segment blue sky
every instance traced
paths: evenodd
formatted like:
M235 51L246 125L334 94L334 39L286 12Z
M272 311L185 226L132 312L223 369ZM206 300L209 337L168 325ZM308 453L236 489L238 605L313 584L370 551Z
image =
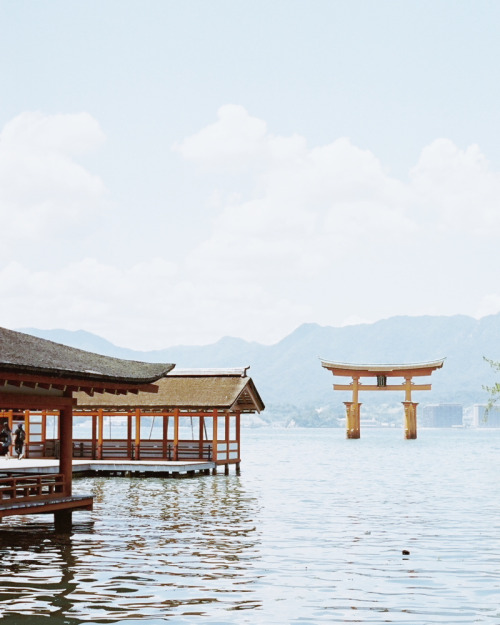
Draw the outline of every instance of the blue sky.
M1 326L85 329L129 347L150 348L211 342L227 334L269 343L280 339L303 321L332 325L371 321L398 314L469 314L477 317L500 311L499 261L500 209L499 3L495 2L357 1L133 1L0 1L0 216L4 228L0 257Z

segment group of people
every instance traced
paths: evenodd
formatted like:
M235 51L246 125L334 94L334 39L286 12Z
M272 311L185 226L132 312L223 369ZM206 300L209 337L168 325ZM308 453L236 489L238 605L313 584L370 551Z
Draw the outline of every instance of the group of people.
M0 456L4 456L6 459L10 459L10 448L12 444L12 433L9 427L8 423L4 423L1 431L0 432ZM20 423L14 433L14 446L16 455L20 460L23 456L23 451L26 434L21 423Z

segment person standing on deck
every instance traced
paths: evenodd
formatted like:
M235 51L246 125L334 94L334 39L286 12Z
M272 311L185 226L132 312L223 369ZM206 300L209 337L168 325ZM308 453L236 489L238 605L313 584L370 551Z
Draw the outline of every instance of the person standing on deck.
M5 456L6 459L10 459L10 448L12 441L11 431L7 423L4 423L2 430L0 433L0 443L1 441L0 455Z
M20 422L15 432L15 437L14 441L15 451L19 460L23 457L23 448L26 435L25 431L23 430L23 426Z

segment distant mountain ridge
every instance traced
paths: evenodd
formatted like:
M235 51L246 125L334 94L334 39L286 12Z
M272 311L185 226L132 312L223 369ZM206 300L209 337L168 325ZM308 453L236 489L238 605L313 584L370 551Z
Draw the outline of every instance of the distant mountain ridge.
M492 369L484 360L483 356L500 361L500 313L477 320L467 316L397 316L373 323L341 327L320 326L314 323L304 324L277 343L269 346L237 338L225 337L213 344L204 346L176 346L158 350L140 351L119 347L100 337L86 331L48 330L24 328L20 331L57 342L106 355L135 360L175 363L178 368L251 366L250 372L266 405L284 405L318 407L340 403L349 399L348 393L332 392L333 375L321 367L319 357L334 361L361 363L406 363L430 361L445 357L445 366L433 374L430 380L434 390L415 394L415 399L421 403L446 402L469 404L486 402L487 396L482 385L491 385L495 379ZM364 393L360 400L375 403L397 403L403 400L397 392Z

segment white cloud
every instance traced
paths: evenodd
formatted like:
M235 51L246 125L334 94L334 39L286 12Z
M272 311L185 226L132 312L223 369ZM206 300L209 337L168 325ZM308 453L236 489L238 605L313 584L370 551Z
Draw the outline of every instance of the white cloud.
M277 299L308 304L302 308L304 319L340 323L356 317L375 319L393 314L452 314L457 311L472 315L475 309L474 298L480 296L483 280L492 273L482 266L485 236L492 239L500 233L500 174L490 170L486 159L477 146L461 149L448 140L439 139L425 148L407 183L392 177L372 152L358 148L346 137L323 146L307 148L305 139L299 137L283 138L271 135L242 109L238 109L238 132L225 147L226 133L221 132L228 111L223 107L215 124L185 140L190 149L180 153L198 164L216 161L219 174L225 170L227 180L217 178L219 198L223 198L235 171L231 155L245 154L247 173L253 182L251 194L225 201L209 238L189 257L190 271L218 284L232 285L239 280L248 285L259 285L265 294L265 305L271 307ZM470 300L464 300L462 290L453 288L453 283L462 284L466 275L470 285ZM251 150L246 140L237 148L240 135L254 137Z
M6 184L0 208L13 233L12 259L0 272L3 305L0 323L14 327L26 326L86 328L125 346L150 348L182 343L201 344L228 334L266 342L278 340L304 321L341 325L362 319L371 321L397 314L488 314L500 310L500 296L494 295L500 256L496 243L499 233L500 173L492 170L477 145L464 149L443 138L426 146L406 182L388 173L376 155L343 137L323 146L309 147L301 136L280 137L269 133L265 122L249 115L243 107L228 106L220 108L217 121L177 145L179 155L213 175L211 228L200 244L187 239L179 243L185 253L172 260L170 248L153 248L130 232L124 244L134 252L127 267L99 258L66 257L53 269L35 267L19 253L30 227L15 222L16 215L29 215L33 237L56 223L75 223L89 207L99 211L105 194L104 183L77 164L72 156L80 150L97 148L103 137L93 118L83 116L49 119L21 116L5 127L0 146L0 173ZM151 229L163 226L156 220L150 219Z
M238 170L246 167L250 162L262 157L266 148L266 142L267 128L265 122L250 116L242 106L227 105L220 108L218 112L218 120L191 137L186 138L181 144L173 147L185 158L192 161L209 170Z
M0 135L0 218L2 222L2 253L9 257L14 248L21 243L27 244L42 239L47 244L65 228L78 226L83 218L90 218L94 212L102 209L105 204L105 186L99 177L92 174L74 160L74 156L99 147L105 138L96 120L86 113L71 115L59 115L47 116L40 113L23 113L6 124Z
M500 232L500 174L490 170L489 164L477 145L470 146L464 150L460 149L448 139L438 139L423 149L418 163L411 171L411 188L415 210L425 214L427 224L434 226L443 232L458 231L485 236L498 236Z
M242 325L254 321L254 334L246 338L266 339L266 328L283 327L283 318L298 312L298 319L303 312L299 305L278 299L270 308L262 308L261 302L266 293L257 286L234 284L229 290L224 283L209 283L202 280L191 281L188 276L179 276L177 265L160 258L155 258L150 261L142 261L129 268L120 268L88 259L66 265L56 270L32 270L17 262L11 262L0 271L2 294L1 324L10 327L34 326L45 328L85 329L106 337L120 345L138 348L157 348L180 343L201 343L217 340L222 334L237 335L242 333ZM296 325L285 322L285 326L290 332ZM271 331L268 338L275 339L277 334ZM243 319L236 312L245 310Z
M7 124L2 131L0 138L3 146L15 151L20 149L39 150L44 153L53 152L74 155L80 154L96 148L104 142L105 136L97 121L89 113L45 115L39 112L24 112L16 117Z

